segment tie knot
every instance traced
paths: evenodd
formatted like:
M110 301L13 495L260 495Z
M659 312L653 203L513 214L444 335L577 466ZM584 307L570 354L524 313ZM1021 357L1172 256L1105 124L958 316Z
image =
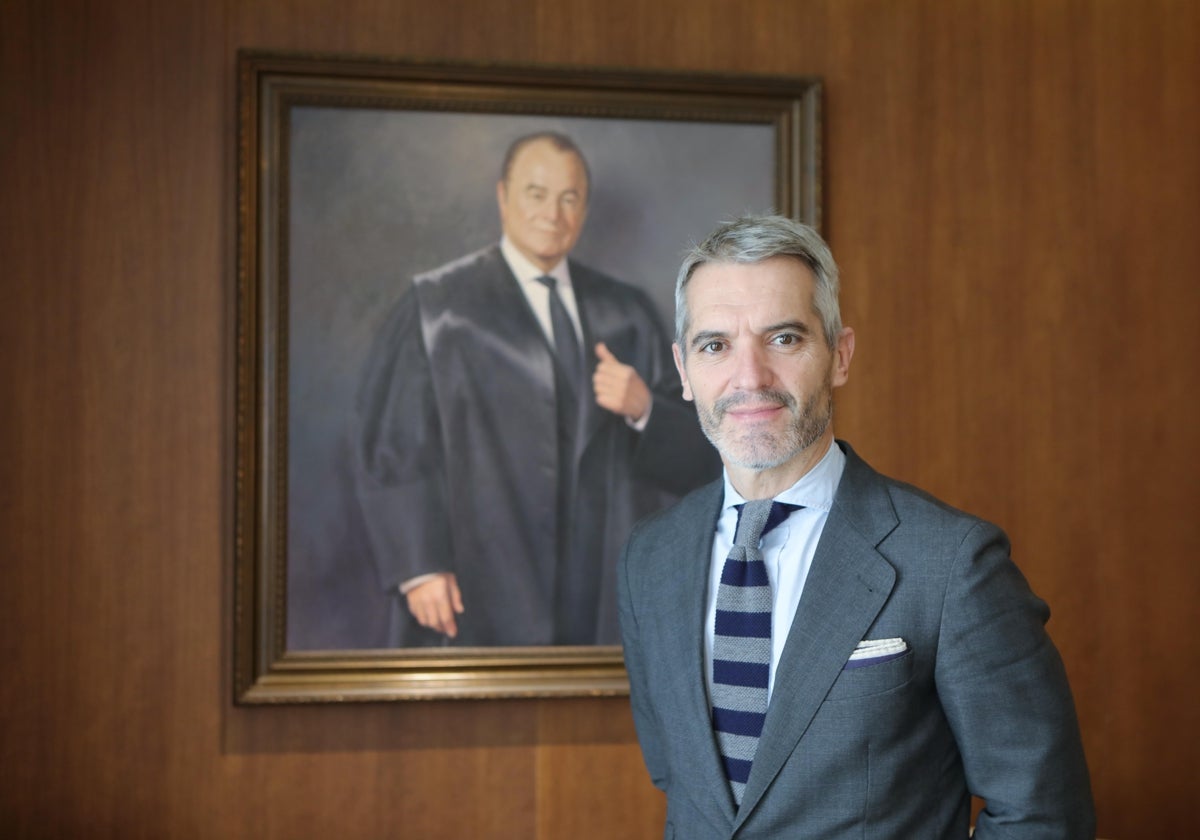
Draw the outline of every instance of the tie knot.
M553 293L556 289L558 281L552 276L548 275L543 275L536 278L536 281L542 284Z
M762 499L747 502L736 506L738 510L738 522L734 542L735 546L756 547L763 536L785 520L791 513L802 506L775 501L771 499Z

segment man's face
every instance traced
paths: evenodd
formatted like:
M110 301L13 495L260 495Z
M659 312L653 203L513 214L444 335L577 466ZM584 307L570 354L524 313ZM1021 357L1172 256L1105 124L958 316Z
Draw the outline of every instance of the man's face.
M497 186L497 195L503 231L515 247L528 259L543 270L549 270L570 252L580 235L586 216L587 192L587 176L581 161L574 153L557 149L549 140L536 140L523 147L513 160L507 181L501 181Z
M854 343L852 330L844 329L833 351L828 347L820 318L813 308L814 276L798 258L778 257L754 264L708 263L697 268L685 290L690 323L685 347L674 346L685 397L695 401L702 427L732 473L795 473L793 481L814 465L832 440L832 389L845 383Z

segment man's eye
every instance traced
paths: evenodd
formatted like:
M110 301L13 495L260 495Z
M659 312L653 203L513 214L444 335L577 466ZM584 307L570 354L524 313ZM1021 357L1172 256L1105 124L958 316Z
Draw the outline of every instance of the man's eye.
M723 341L717 340L709 341L701 347L701 352L710 353L714 353L719 352L724 349L725 345Z
M785 346L790 346L798 343L799 337L792 333L783 333L776 336L773 341L776 345Z

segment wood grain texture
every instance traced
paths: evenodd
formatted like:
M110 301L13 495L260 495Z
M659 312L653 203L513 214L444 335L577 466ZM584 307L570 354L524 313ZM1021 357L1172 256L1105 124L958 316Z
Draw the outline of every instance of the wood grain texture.
M299 0L240 4L13 0L0 8L0 342L0 609L8 630L0 644L0 821L9 837L657 837L664 803L645 777L625 700L457 702L244 709L230 704L231 410L236 50L244 47L461 60L817 75L825 78L826 229L843 269L845 317L860 337L850 383L839 396L838 430L877 466L1005 526L1023 570L1054 610L1050 627L1073 678L1104 836L1130 840L1188 835L1199 745L1196 507L1200 497L1200 324L1200 6L1185 0L921 0L891 4L864 0L526 1Z

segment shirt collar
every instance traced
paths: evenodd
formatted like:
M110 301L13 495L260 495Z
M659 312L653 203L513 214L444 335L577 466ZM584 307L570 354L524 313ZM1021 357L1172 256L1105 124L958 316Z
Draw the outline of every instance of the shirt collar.
M527 285L535 282L538 277L548 275L554 277L561 286L571 287L571 281L567 261L565 257L549 271L544 271L527 259L507 237L503 236L500 242L500 249L505 260L520 283Z
M818 463L794 484L776 496L775 500L827 512L831 510L835 494L843 472L846 460L845 454L834 440L827 452ZM726 470L724 476L724 496L723 511L746 501L733 486Z

